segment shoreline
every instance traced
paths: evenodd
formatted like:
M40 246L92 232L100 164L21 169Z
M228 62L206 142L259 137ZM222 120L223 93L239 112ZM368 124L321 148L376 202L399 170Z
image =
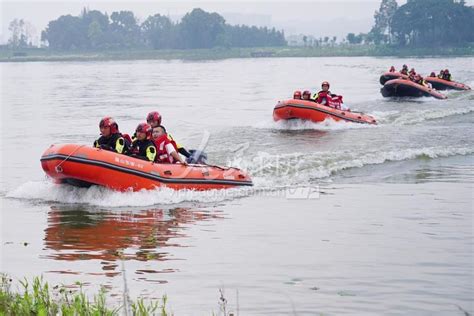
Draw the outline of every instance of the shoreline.
M84 51L69 52L65 51L53 51L41 48L17 49L6 49L0 50L0 63L15 62L82 61L106 61L129 60L217 60L241 58L293 58L302 57L306 58L313 57L434 57L457 57L474 56L474 47L451 47L434 49L430 48L423 48L403 49L384 46L363 45L359 46L349 45L342 45L334 47L273 47L251 48L224 48L177 50L154 50L150 49L140 50L136 49L132 50Z

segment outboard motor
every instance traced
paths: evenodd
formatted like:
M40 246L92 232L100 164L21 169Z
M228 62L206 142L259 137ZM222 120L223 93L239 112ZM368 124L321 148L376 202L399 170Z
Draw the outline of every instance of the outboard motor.
M192 149L194 150L189 150L191 156L186 159L187 163L192 164L206 164L207 162L207 155L205 152Z

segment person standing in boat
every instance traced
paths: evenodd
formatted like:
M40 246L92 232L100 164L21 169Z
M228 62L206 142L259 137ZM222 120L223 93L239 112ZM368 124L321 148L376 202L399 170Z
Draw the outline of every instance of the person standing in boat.
M153 128L160 126L161 126L162 118L159 112L155 111L151 111L153 112L148 113L146 120L149 125ZM167 135L168 139L176 144L178 152L187 158L189 158L191 155L183 146L173 140L175 139L170 135L172 134L167 133Z
M122 154L127 154L129 150L130 146L130 142L119 132L118 125L112 117L105 117L100 121L99 126L101 135L99 139L95 140L93 146L102 149L111 151Z
M177 151L178 150L174 141L170 141L167 136L166 129L162 126L158 126L153 128L152 133L152 139L157 149L157 153L155 158L155 162L162 163L176 163L178 162L184 165L187 165L187 162L181 158Z
M405 63L402 68L402 70L400 70L400 73L406 75L408 75L408 67Z
M151 139L152 127L146 123L140 123L137 127L135 133L136 133L136 137L132 143L131 150L131 156L139 159L146 160L153 162L155 161L157 151L154 143Z

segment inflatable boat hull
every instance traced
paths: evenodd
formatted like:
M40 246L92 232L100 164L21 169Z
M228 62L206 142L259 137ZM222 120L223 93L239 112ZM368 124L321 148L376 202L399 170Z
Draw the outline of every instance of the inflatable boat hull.
M336 121L345 121L366 124L376 124L376 120L371 116L360 113L340 110L311 101L292 99L291 100L281 101L275 106L273 113L273 117L275 121L297 119L315 122L321 122L327 119L332 119Z
M400 79L398 78L404 79L408 79L408 76L403 74L399 72L387 72L383 74L382 74L379 80L381 85L383 85L388 81L395 79Z
M158 187L167 187L177 190L181 189L198 190L225 189L240 186L251 186L252 182L249 176L241 170L234 168L223 168L215 166L203 165L160 164L150 162L104 150L76 144L65 144L63 145L53 145L45 151L41 158L41 165L46 174L58 183L66 183L78 186L84 186L97 185L120 191L150 189L154 189Z
M387 81L381 90L381 94L385 97L419 97L430 96L439 99L444 99L448 98L444 95L431 88L426 87L408 80L402 79L392 79L394 80Z
M471 88L467 85L460 83L452 81L449 81L435 77L426 77L425 80L431 84L434 89L439 90L471 90Z

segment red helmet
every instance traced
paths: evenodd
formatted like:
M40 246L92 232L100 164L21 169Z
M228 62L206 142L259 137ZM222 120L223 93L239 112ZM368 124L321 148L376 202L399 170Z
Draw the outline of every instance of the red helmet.
M112 117L105 117L100 121L99 126L99 128L103 128L110 127L110 130L111 134L117 133L118 131L118 125Z
M298 90L294 92L293 98L296 99L301 99L302 94L301 91Z
M325 81L323 81L321 85L321 87L325 85L329 86L328 87L329 89L330 85L329 82Z
M449 74L449 70L447 69L445 69L444 72Z
M146 120L147 122L158 121L158 125L161 125L161 122L162 118L159 112L155 111L151 111L153 112L148 113Z
M149 124L145 123L141 123L137 126L136 131L136 133L146 133L147 137L147 138L151 136L152 130L151 126Z
M306 89L303 93L303 99L310 99L311 95L311 92L307 90Z

